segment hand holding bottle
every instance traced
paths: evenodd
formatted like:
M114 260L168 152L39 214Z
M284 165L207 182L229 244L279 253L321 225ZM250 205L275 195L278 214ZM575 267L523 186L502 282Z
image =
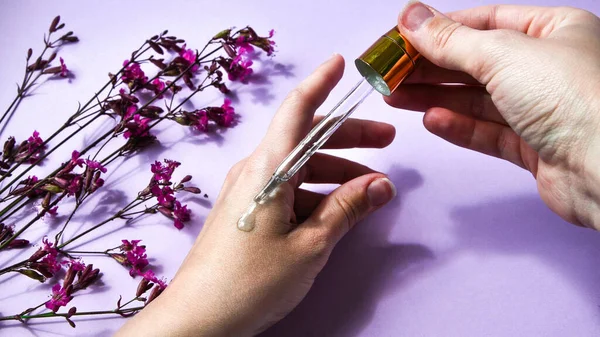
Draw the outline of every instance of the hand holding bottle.
M409 4L401 14L399 20L399 30L429 62L423 62L411 76L387 101L390 105L405 109L425 111L424 124L429 131L457 145L505 159L530 171L536 177L539 193L548 206L565 220L600 230L600 19L591 13L579 9L560 7L491 6L459 11L445 15L419 2ZM439 85L450 83L463 85Z

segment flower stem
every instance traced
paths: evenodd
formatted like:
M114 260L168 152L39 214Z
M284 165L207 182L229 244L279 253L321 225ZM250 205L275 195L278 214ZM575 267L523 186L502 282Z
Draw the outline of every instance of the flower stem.
M90 254L101 255L105 255L109 256L110 254L104 251L82 251L68 250L63 250L60 252L65 253L70 255L77 254Z
M114 215L79 234L65 242L57 246L58 249L61 249L73 242L102 226L116 219L121 217L124 213L131 209L137 207L141 203L145 201L145 200L140 201L142 202L134 203L138 200L140 200L139 197L132 201L126 206L119 211Z
M0 275L6 274L7 273L13 271L18 268L25 265L27 263L27 259L23 261L19 262L12 265L4 268L0 270Z
M107 315L112 314L119 315L133 313L137 312L145 308L143 306L139 306L131 308L123 309L117 309L101 311L96 311L76 312L71 316L77 316L100 315ZM41 318L64 317L68 317L68 313L62 313L49 312L45 313L32 315L14 315L10 316L0 317L0 321L15 320L25 320Z
M42 217L44 216L47 211L53 207L67 195L64 191L63 194L62 194L52 202L51 202L47 208L45 208L40 212L31 220L25 225L15 233L7 240L4 243L0 244L0 251L4 249L16 238L26 230L34 223Z

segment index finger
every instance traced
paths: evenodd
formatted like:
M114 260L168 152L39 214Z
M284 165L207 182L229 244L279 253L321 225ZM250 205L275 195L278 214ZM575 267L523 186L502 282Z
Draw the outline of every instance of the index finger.
M573 9L564 7L545 7L531 6L509 5L489 5L448 13L447 16L453 20L475 29L482 30L507 29L521 32L533 37L541 38L546 37L560 24Z
M342 77L344 68L344 60L340 55L336 54L320 66L308 77L304 80L289 94L280 107L274 117L263 140L259 146L259 150L266 150L270 156L279 160L283 159L307 134L311 127L314 114L316 110L325 100L331 91Z

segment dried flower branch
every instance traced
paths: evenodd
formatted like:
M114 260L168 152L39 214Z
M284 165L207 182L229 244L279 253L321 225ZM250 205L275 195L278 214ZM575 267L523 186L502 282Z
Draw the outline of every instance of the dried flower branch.
M25 98L40 77L44 75L57 75L64 77L68 77L68 70L61 56L60 61L60 65L52 67L52 63L56 58L58 49L65 44L77 42L79 41L78 37L71 31L66 33L54 40L52 40L53 35L65 27L65 23L60 23L60 16L56 16L53 20L49 28L48 35L44 34L44 48L40 54L33 63L29 62L33 55L33 50L29 47L26 57L27 62L23 79L20 85L17 85L17 94L11 103L0 118L0 124L15 111L22 99ZM46 60L44 57L49 50L55 50Z

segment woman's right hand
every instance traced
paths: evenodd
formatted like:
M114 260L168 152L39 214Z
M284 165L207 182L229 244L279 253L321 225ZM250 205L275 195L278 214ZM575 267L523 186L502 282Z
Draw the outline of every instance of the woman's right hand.
M600 230L600 19L587 11L570 8L507 6L492 6L454 12L446 15L418 2L411 2L399 17L399 30L426 59L397 91L385 100L392 106L410 110L425 111L424 124L429 131L457 145L505 159L530 171L536 177L539 193L548 206L567 221ZM442 85L456 82L464 85Z

